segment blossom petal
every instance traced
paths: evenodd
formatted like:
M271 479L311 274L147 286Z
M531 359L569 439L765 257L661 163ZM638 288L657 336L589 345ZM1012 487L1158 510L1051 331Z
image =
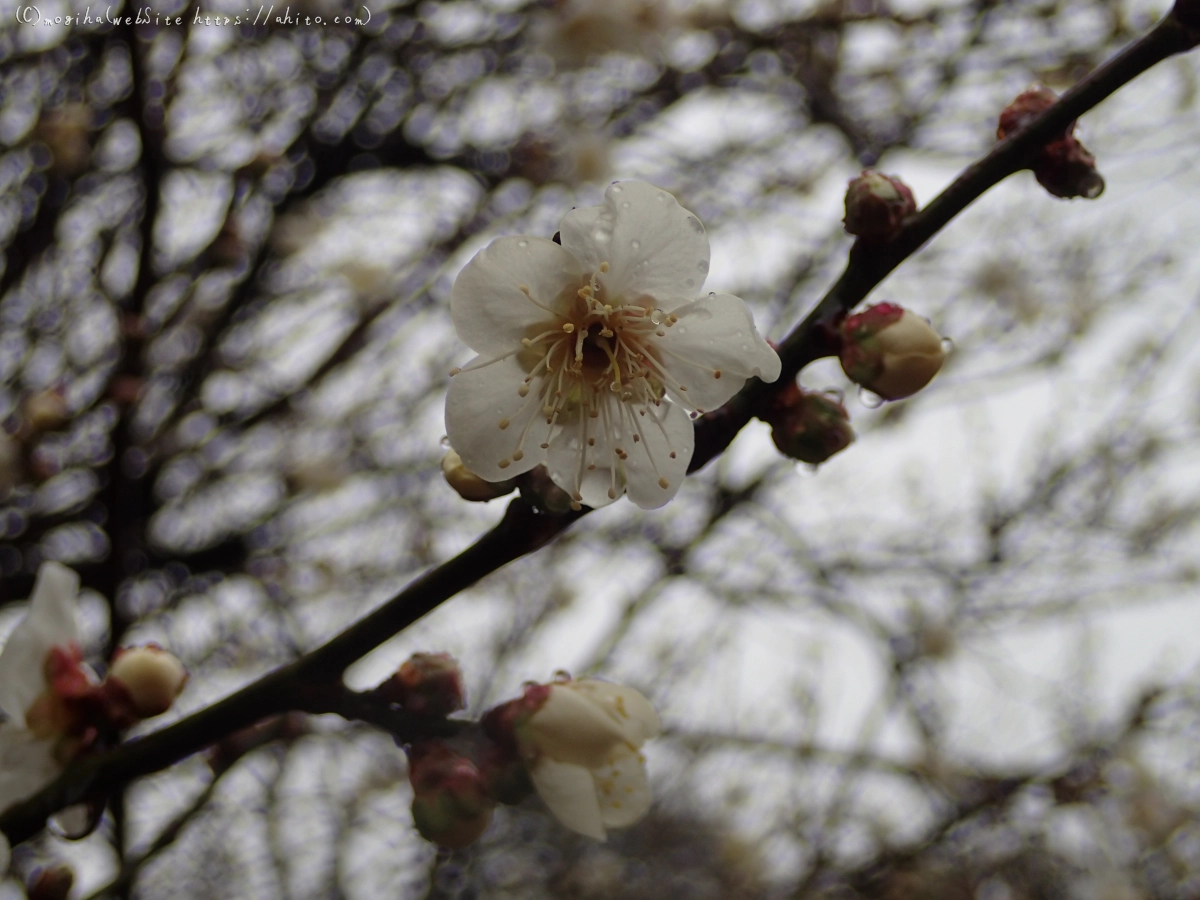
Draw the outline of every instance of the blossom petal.
M39 568L27 614L11 633L0 655L0 709L18 722L23 723L25 712L46 688L44 671L46 656L52 647L78 643L78 630L75 617L75 607L80 578L74 570L55 562L45 562Z
M625 744L614 749L604 766L593 771L602 824L614 828L628 827L643 818L650 806L652 799L644 757L636 750Z
M647 740L656 736L662 730L659 717L648 699L634 688L595 679L581 679L570 683L569 687L583 694L602 706L620 723L625 732L627 742L639 747Z
M571 830L600 841L606 839L596 787L591 771L583 767L543 758L534 765L529 774L535 788L546 805L558 821Z
M476 352L486 356L500 355L519 347L521 339L531 336L528 330L554 318L545 307L556 308L560 298L568 289L572 297L587 275L575 257L561 246L542 237L499 237L473 257L457 276L451 292L451 314L459 338ZM522 285L529 290L529 297L521 289Z
M631 303L648 297L664 308L691 300L699 293L709 269L710 247L703 226L697 217L679 205L672 195L644 181L617 182L607 189L603 206L572 210L562 220L560 234L563 246L590 272L598 270L602 262L609 263L609 271L599 277L611 303L620 297Z
M610 467L612 449L599 419L593 419L580 411L563 421L562 430L552 442L547 457L547 468L553 482L573 496L577 494L581 503L596 508L605 506L624 493L624 476L614 474ZM594 446L587 445L590 438L596 442ZM608 495L610 490L614 490L615 498Z
M452 378L446 402L446 426L450 444L459 455L467 469L487 481L502 481L528 471L546 460L546 452L539 445L547 440L548 425L534 419L541 416L542 408L535 381L527 397L522 397L519 392L526 374L513 357L476 369L470 367L481 361L478 357ZM523 457L518 460L514 458L519 443ZM507 459L510 463L502 468L500 463ZM521 442L528 426L528 436Z
M0 812L31 796L57 777L62 768L53 755L55 741L51 739L38 739L30 732L12 722L0 724Z
M604 763L613 746L625 743L625 730L603 705L590 697L574 690L567 684L556 684L551 687L550 695L540 709L531 716L522 736L541 756L591 769Z
M782 367L778 355L757 331L750 311L744 301L733 295L711 293L696 301L672 310L671 314L678 319L658 341L662 364L672 379L666 383L672 395L691 408L706 412L718 408L735 394L749 377L756 376L767 382L774 382L779 376ZM674 386L680 384L688 389L682 393Z
M628 447L628 458L622 463L626 487L630 500L642 509L653 509L663 506L674 497L686 476L688 465L694 451L694 426L687 413L678 404L664 403L657 407L651 405L644 416L626 405L620 404L626 413L627 433L637 434L641 439Z
M686 412L675 404L650 405L643 416L637 407L621 402L612 395L601 395L605 415L590 420L589 436L595 435L595 446L584 449L583 433L568 427L551 446L547 464L552 480L571 494L578 490L584 504L595 507L606 505L627 491L631 501L643 509L657 508L672 500L681 485L694 450L694 428ZM613 454L618 446L627 455L624 460ZM601 423L610 422L607 430Z

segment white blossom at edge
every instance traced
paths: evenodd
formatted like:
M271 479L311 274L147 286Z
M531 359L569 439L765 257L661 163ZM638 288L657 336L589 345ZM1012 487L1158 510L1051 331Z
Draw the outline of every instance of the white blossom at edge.
M561 222L561 245L537 237L502 237L478 253L459 274L452 289L451 312L459 337L479 355L455 372L446 401L446 425L450 442L469 470L487 481L503 481L545 463L553 482L567 491L578 505L603 506L625 493L641 508L661 507L675 495L685 475L695 446L689 411L712 411L728 401L752 375L773 382L780 374L780 359L757 331L745 302L732 295L700 292L709 268L709 243L701 222L666 192L642 181L611 184L603 206L571 210Z
M52 647L78 643L75 607L80 577L72 570L53 561L40 566L26 616L11 633L0 654L0 709L7 718L0 726L0 811L30 796L57 776L62 767L54 756L55 738L37 738L26 726L25 712L47 688L44 674L46 657Z

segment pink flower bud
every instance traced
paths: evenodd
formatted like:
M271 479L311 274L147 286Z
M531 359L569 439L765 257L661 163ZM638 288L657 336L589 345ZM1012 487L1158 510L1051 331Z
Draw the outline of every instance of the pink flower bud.
M997 139L1002 140L1023 128L1056 103L1059 98L1053 91L1040 84L1034 84L1014 99L1001 113L998 124ZM1067 138L1073 130L1075 124L1073 120L1055 140Z
M488 482L466 468L457 452L450 448L442 460L442 469L445 480L463 499L474 502L485 502L511 493L515 487L515 481L511 479L497 482Z
M866 240L877 241L889 239L901 228L905 219L916 212L917 206L911 189L897 177L884 175L868 168L860 176L850 181L845 198L845 212L844 225L846 232Z
M841 327L842 347L840 359L844 372L853 381L886 400L898 400L912 395L928 384L941 368L945 358L942 339L924 319L894 304L880 304L845 319Z
M1103 193L1105 186L1104 178L1098 173L1094 156L1073 136L1046 146L1034 164L1033 171L1038 182L1053 196L1066 199L1081 197L1087 199L1096 199Z
M168 710L185 685L188 677L186 670L178 659L170 653L154 645L119 650L109 672L109 678L118 682L128 691L134 709L139 716L147 718L159 715Z
M781 453L790 458L815 465L822 463L851 444L855 438L846 408L837 400L825 393L804 391L792 381L777 397L766 420L772 427L772 439Z
M465 707L465 695L460 668L455 659L447 653L416 653L411 656L388 681L379 686L377 692L382 698L416 714L441 717Z
M424 838L439 846L454 849L466 847L478 839L490 823L494 803L484 780L473 762L441 742L430 740L414 744L409 750L409 775L414 793L412 811L415 827Z
M1081 197L1093 200L1101 195L1105 186L1103 178L1097 171L1095 157L1072 135L1077 122L1071 121L1063 130L1052 138L1035 156L1030 166L1037 180L1051 195L1062 198ZM1058 101L1058 97L1054 92L1041 85L1035 85L1020 95L1001 112L996 137L1002 140L1023 128Z

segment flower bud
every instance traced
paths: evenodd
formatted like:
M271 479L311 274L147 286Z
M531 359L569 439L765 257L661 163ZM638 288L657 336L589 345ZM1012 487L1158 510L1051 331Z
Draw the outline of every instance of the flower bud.
M945 357L942 339L924 319L895 304L880 304L845 319L841 327L842 347L840 359L844 372L853 381L886 400L897 400L910 396L928 384L941 368Z
M1053 196L1064 198L1081 197L1093 200L1101 195L1105 186L1102 176L1098 173L1094 156L1073 135L1076 123L1072 121L1039 150L1030 165L1038 182ZM1016 97L1001 113L996 136L1002 140L1023 128L1059 100L1054 92L1041 85L1035 85Z
M1074 136L1046 146L1034 164L1033 171L1038 182L1053 196L1066 199L1081 197L1087 199L1096 199L1103 193L1105 186L1104 179L1096 169L1096 159Z
M442 717L465 707L465 696L460 669L455 659L447 653L415 653L408 659L388 681L384 683L376 690L380 697L388 702L396 704L410 712L422 715Z
M776 399L766 421L772 425L772 439L781 453L793 459L815 465L822 463L851 444L856 437L849 423L849 415L843 404L826 393L803 391L792 381Z
M463 499L474 502L485 502L511 493L516 485L513 479L497 482L488 482L466 468L459 454L451 448L442 459L442 470L446 481Z
M867 240L878 241L890 239L901 227L905 219L916 212L916 203L911 189L897 177L884 175L869 168L850 182L845 198L845 211L844 226L847 233Z
M997 139L1002 140L1023 128L1056 103L1058 98L1053 91L1040 84L1034 84L1014 99L1002 112L999 119L997 131ZM1055 140L1066 138L1072 133L1075 123L1071 122Z
M174 655L153 644L142 647L119 650L109 672L109 678L118 681L128 691L135 711L143 718L157 716L168 710L185 685L188 675L182 664Z
M445 848L458 849L468 846L480 837L490 822L494 805L485 783L474 763L441 742L429 740L414 744L409 750L409 776L414 792L412 811L414 823L418 831L426 840Z

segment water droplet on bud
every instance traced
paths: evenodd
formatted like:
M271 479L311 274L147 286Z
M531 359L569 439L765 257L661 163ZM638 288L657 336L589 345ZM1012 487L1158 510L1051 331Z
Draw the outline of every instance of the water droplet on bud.
M571 675L568 671L559 669L555 671L553 675L553 680L555 683L562 684L568 683L573 680Z

